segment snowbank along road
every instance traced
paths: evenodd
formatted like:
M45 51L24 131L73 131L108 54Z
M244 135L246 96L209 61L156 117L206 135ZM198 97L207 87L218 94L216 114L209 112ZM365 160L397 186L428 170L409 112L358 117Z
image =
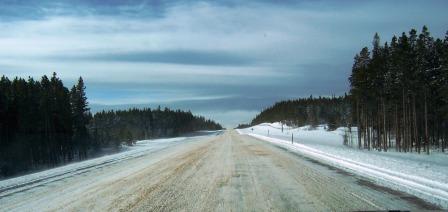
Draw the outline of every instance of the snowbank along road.
M281 147L246 135L240 135L234 131L227 131L221 135L207 136L187 139L182 143L153 151L147 151L136 157L131 157L62 178L6 194L8 188L0 192L0 211L48 211L59 210L70 211L74 210L81 211L199 211L281 211L289 210L296 211L330 211L405 209L415 210L439 208L416 197L379 186L363 178L323 164Z

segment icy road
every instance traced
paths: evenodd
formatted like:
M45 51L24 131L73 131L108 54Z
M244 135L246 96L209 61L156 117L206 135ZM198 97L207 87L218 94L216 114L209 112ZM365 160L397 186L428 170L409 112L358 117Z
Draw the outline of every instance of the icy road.
M395 191L372 183L366 179L326 165L271 143L245 135L240 135L233 130L217 135L175 139L167 139L142 143L125 152L78 163L26 176L0 181L0 211L115 211L123 210L128 211L216 211L286 211L330 211L405 209L416 210L438 208L414 196Z

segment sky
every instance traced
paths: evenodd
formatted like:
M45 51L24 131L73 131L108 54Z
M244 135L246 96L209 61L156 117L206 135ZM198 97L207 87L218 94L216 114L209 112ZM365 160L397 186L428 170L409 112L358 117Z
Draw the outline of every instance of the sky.
M74 84L79 76L83 77L87 87L87 96L93 112L103 109L123 109L128 107L165 106L190 110L194 113L214 119L227 127L233 127L239 123L249 122L256 114L276 101L300 97L342 95L349 90L348 80L354 56L363 46L370 46L374 33L379 32L383 42L412 28L419 30L426 24L434 37L444 37L448 27L448 1L442 0L413 1L311 0L286 1L264 0L189 1L183 0L172 1L114 0L109 1L91 0L32 0L0 0L0 75L38 78L56 72L68 87Z

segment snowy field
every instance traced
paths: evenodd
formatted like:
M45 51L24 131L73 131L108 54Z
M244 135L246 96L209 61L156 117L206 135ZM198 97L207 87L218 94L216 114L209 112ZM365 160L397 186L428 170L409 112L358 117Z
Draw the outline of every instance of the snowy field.
M444 208L448 208L448 154L437 152L433 152L429 155L413 153L401 153L392 151L386 152L360 150L343 145L344 128L340 128L334 131L326 131L322 125L313 130L308 127L293 128L285 126L282 132L280 123L265 123L253 127L237 130L241 134L247 134L254 137L280 145L294 151L299 152L310 157L345 170L355 174L367 177L378 184L415 195Z
M221 132L217 131L211 132L202 132L196 135L200 135L198 136L181 137L162 139L146 140L138 141L134 146L124 147L125 151L92 159L74 163L56 168L5 180L0 181L0 198L24 191L50 183L66 179L76 175L80 175L90 171L100 169L107 166L131 159L136 158L159 151L163 149L183 143L197 140L197 139L205 136L214 135Z

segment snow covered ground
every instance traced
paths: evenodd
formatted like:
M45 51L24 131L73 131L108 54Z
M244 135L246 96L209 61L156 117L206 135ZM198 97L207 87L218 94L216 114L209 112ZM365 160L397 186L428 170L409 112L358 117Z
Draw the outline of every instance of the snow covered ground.
M212 132L207 132L199 133L200 136L183 137L179 137L163 139L146 140L138 141L134 146L126 147L125 151L88 160L74 163L56 168L18 177L0 181L0 198L7 196L36 187L44 185L52 182L59 181L72 176L78 175L107 166L131 159L140 157L173 146L183 143L193 141L200 137L217 134L220 131L216 131Z
M283 131L280 123L266 123L237 131L241 134L246 134L287 148L291 150L299 152L310 157L345 170L358 175L364 176L381 185L412 194L448 209L448 155L443 153L433 152L430 156L423 154L412 153L386 152L360 150L343 145L344 128L340 128L334 131L326 131L322 125L313 130L308 127L293 128L285 126ZM292 137L294 141L292 144Z

